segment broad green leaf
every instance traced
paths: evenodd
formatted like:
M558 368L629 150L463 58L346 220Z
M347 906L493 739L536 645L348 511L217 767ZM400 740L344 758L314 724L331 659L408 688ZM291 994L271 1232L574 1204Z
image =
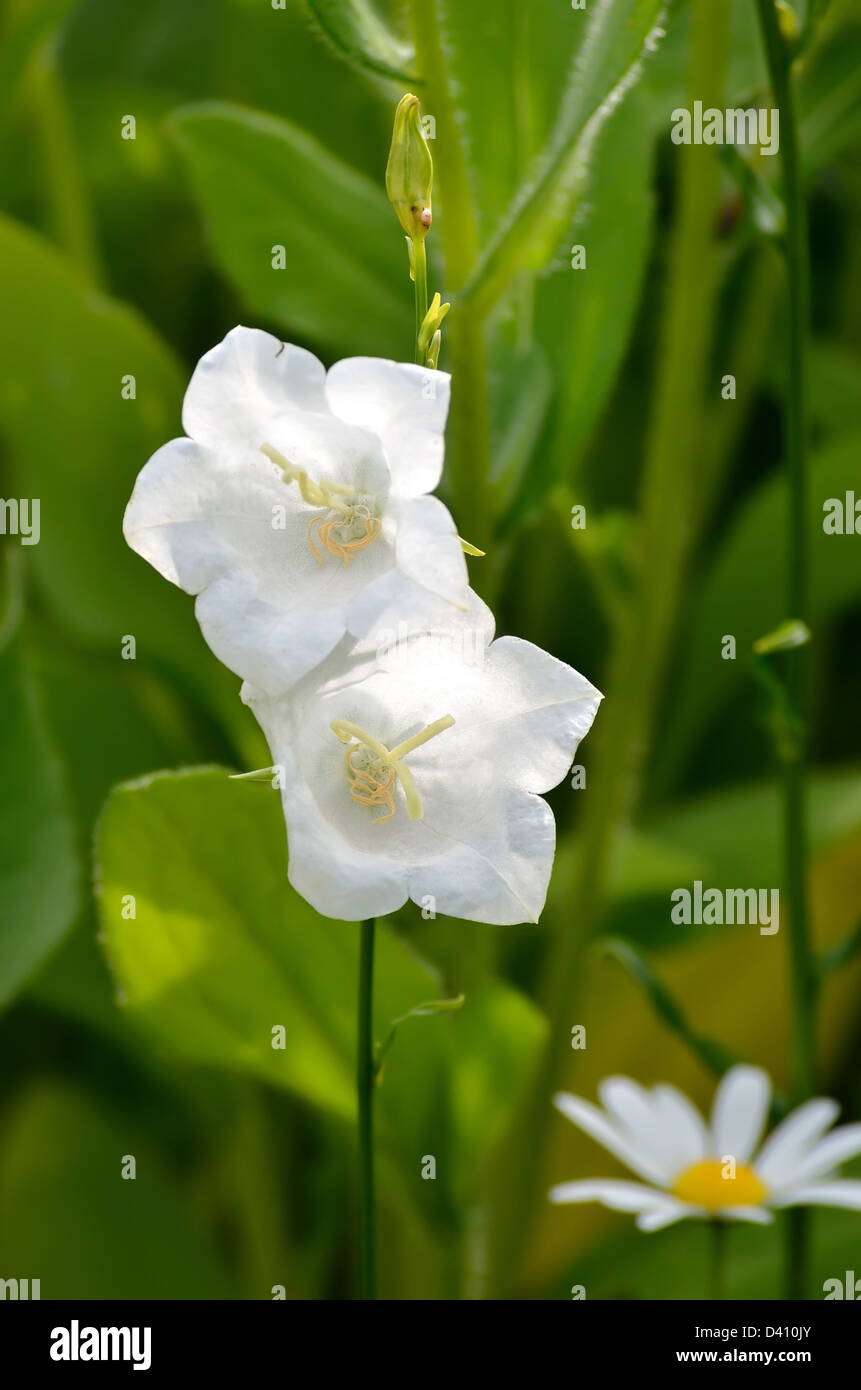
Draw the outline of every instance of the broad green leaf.
M151 1136L126 1112L113 1118L80 1089L46 1082L23 1092L6 1121L0 1153L0 1261L6 1276L39 1278L41 1299L216 1299L237 1296L214 1244L201 1235L189 1214L193 1194L168 1174ZM126 1154L136 1158L136 1178L127 1180L120 1175Z
M137 474L154 450L179 433L183 376L163 343L133 311L94 292L71 263L44 240L0 216L0 298L4 306L5 331L0 342L0 429L10 458L10 493L41 499L41 538L28 554L36 586L71 639L110 652L120 665L123 638L134 636L138 662L169 667L241 738L252 723L238 701L238 681L210 655L194 620L192 600L167 583L127 547L122 534L123 513ZM123 399L123 377L135 377L135 398Z
M131 1018L143 1025L168 1053L187 1060L253 1074L349 1119L354 1111L354 1070L358 960L358 925L320 918L287 884L284 828L278 794L229 782L226 770L204 769L156 776L117 788L107 803L97 834L97 890L106 951ZM380 924L375 971L375 1034L382 1039L392 1021L439 992L439 982ZM273 1047L273 1028L286 1029L285 1048ZM128 894L135 899L135 919L122 915Z
M415 81L414 54L411 47L391 32L376 12L370 0L307 0L308 7L321 31L340 55L355 66L383 76L408 81Z
M79 901L79 870L73 825L68 809L61 768L46 727L37 685L18 627L20 614L8 610L0 628L0 725L3 731L4 758L0 807L0 901L2 905L2 928L0 932L0 1005L9 1001L59 942L74 920Z
M655 48L663 32L657 25L663 7L660 0L597 0L585 11L587 28L574 59L554 126L544 150L534 163L499 228L491 240L463 294L486 309L496 302L516 271L524 265L543 266L556 249L574 213L600 127L641 73L643 53Z
M345 164L297 126L259 113L219 102L178 109L168 126L186 161L192 184L206 220L217 261L241 292L251 312L289 333L334 352L405 356L412 329L412 298L402 234L384 193L385 148L380 150L380 178L378 186ZM273 248L284 247L284 269L273 269Z
M787 534L787 488L784 476L772 476L754 492L731 524L693 608L690 627L671 700L668 725L674 737L664 741L659 756L660 773L665 776L682 766L694 743L749 672L748 658L754 641L792 615L785 613L785 577ZM807 509L811 581L811 626L815 642L818 625L838 615L861 595L861 566L851 560L857 536L825 534L823 504L830 498L844 499L846 492L857 488L861 436L856 433L837 438L811 458ZM721 639L728 634L736 637L737 660L721 660Z

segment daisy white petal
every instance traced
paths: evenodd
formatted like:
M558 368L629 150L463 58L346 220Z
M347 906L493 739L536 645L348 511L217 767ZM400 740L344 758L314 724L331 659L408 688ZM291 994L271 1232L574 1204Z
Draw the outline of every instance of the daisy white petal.
M789 1179L792 1184L808 1184L828 1175L841 1164L861 1154L861 1122L840 1127L824 1137L797 1163Z
M732 1156L740 1163L746 1163L758 1143L766 1121L771 1097L771 1083L766 1073L759 1068L739 1064L725 1074L716 1092L711 1117L712 1140L716 1157Z
M767 1208L760 1206L731 1206L719 1209L717 1215L721 1220L738 1221L753 1224L768 1225L773 1223L773 1215Z
M628 1078L620 1076L606 1079L598 1086L598 1094L604 1107L616 1122L621 1132L629 1137L640 1153L649 1155L656 1169L661 1172L663 1182L669 1183L678 1167L674 1154L674 1147L666 1128L663 1124L652 1094Z
M698 1209L674 1200L672 1205L643 1212L636 1219L636 1227L646 1233L652 1233L670 1226L683 1219L700 1217L705 1214Z
M620 1180L583 1180L560 1184L550 1189L550 1200L557 1204L597 1202L611 1209L625 1212L670 1211L682 1205L661 1191L641 1184Z
M706 1156L709 1142L708 1128L698 1109L684 1094L672 1085L660 1084L654 1087L652 1092L658 1117L672 1155L675 1171L680 1171Z
M633 1172L649 1181L663 1184L664 1166L653 1159L651 1155L641 1152L637 1145L618 1130L601 1109L582 1099L568 1093L558 1093L554 1098L554 1104L565 1116L629 1168Z
M820 1097L805 1102L785 1117L763 1144L755 1160L756 1170L771 1189L778 1188L791 1177L798 1162L830 1127L839 1114L840 1108L836 1101Z
M840 1179L802 1186L782 1194L778 1197L772 1199L772 1205L783 1208L807 1205L843 1208L861 1210L861 1180Z

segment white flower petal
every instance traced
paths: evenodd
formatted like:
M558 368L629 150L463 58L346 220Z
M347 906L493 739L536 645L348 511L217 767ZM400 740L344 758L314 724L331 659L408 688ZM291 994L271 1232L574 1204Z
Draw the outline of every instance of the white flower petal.
M668 1143L671 1147L675 1175L700 1160L708 1156L709 1132L703 1117L687 1096L672 1085L660 1084L653 1087L652 1093L659 1121L666 1132Z
M489 805L475 810L473 816L449 815L437 804L426 801L423 829L430 845L444 848L432 858L409 869L410 898L419 905L432 896L438 913L499 925L538 921L545 902L555 851L555 822L549 807L541 798L520 791L503 788L493 795Z
M658 1189L622 1180L583 1180L563 1183L551 1188L549 1196L551 1201L558 1204L597 1202L613 1210L628 1212L667 1211L681 1205Z
M598 1087L598 1093L602 1104L622 1133L627 1135L640 1153L649 1156L656 1170L661 1172L662 1181L668 1185L678 1170L672 1137L663 1123L653 1097L649 1092L627 1077L618 1076L605 1079Z
M506 779L528 791L541 794L559 783L570 767L579 742L589 730L603 696L577 671L530 643L514 637L500 637L489 647L480 685L475 685L470 716L453 733L452 746L481 739L487 759L504 766Z
M770 1189L778 1188L791 1178L798 1162L833 1123L839 1113L840 1107L834 1100L820 1097L807 1101L785 1117L763 1144L755 1160L756 1171Z
M764 1225L772 1224L774 1219L772 1214L767 1208L759 1206L731 1206L719 1210L717 1214L720 1219L728 1221L737 1221L745 1223Z
M466 589L462 608L410 579L398 569L392 569L362 589L350 603L348 611L348 630L383 658L403 647L407 648L425 633L432 633L432 642L458 651L468 663L475 664L482 660L495 631L492 612L473 591Z
M844 1179L807 1185L786 1192L770 1200L773 1206L783 1208L807 1205L831 1207L861 1210L861 1180Z
M715 1157L733 1156L738 1162L746 1163L755 1149L765 1124L771 1097L771 1084L768 1075L759 1068L739 1064L729 1070L722 1079L715 1096L711 1117L712 1137Z
M423 496L393 501L392 512L396 526L395 556L398 569L409 578L453 604L464 607L469 584L465 557L452 517L442 502L435 497Z
M393 494L403 497L415 497L433 490L440 480L444 454L444 433L449 403L450 379L447 374L422 367L374 358L352 358L338 362L329 370L326 387L331 409L343 420L373 432L380 439L391 475Z
M861 1154L861 1123L840 1126L818 1142L796 1165L788 1180L793 1184L808 1184L828 1175L841 1164Z
M632 1141L620 1133L618 1129L607 1117L602 1110L581 1098L562 1092L554 1096L554 1104L565 1116L639 1176L659 1184L663 1182L663 1165L656 1164L650 1155L642 1153Z
M344 608L287 610L260 597L260 591L243 571L231 571L213 581L198 597L195 604L195 613L202 632L210 648L223 664L263 692L273 694L288 688L329 654L344 633Z
M219 449L246 444L271 425L290 406L303 411L329 413L325 388L326 374L323 365L309 351L280 341L267 332L240 326L228 333L224 340L201 358L188 385L183 407L183 427L188 435L200 443ZM254 448L264 441L258 438Z
M307 542L308 517L315 514L302 504L262 453L228 455L202 446L190 439L177 439L159 449L139 475L123 521L127 543L166 578L198 597L196 611L205 639L226 666L254 684L273 693L288 687L327 654L345 631L347 607L365 584L392 567L393 554L382 537L347 566L327 555L323 564L317 562ZM278 515L279 526L272 525L276 507L283 510Z
M636 1227L645 1233L652 1233L675 1224L680 1220L702 1216L704 1213L698 1208L674 1201L672 1206L660 1209L651 1210L644 1212L636 1218Z
M284 781L282 796L288 839L288 878L293 887L322 915L345 921L357 921L384 915L402 906L407 897L407 876L403 866L385 857L357 851L346 841L340 839L324 821L314 798L302 777L287 740L276 739ZM269 711L277 709L275 702L268 702Z

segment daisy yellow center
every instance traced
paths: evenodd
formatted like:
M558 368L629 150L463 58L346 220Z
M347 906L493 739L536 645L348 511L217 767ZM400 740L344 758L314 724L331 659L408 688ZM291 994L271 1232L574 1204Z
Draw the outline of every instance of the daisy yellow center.
M741 1206L754 1206L762 1202L767 1194L767 1188L752 1167L744 1164L733 1165L731 1161L713 1158L699 1161L682 1172L676 1179L671 1190L673 1195L683 1202L698 1206L714 1212L726 1207Z
M345 567L357 552L370 546L381 533L382 525L372 498L349 485L335 482L324 477L314 482L305 470L291 463L269 444L263 444L261 450L281 471L285 482L296 482L304 501L310 506L324 510L310 519L307 530L309 548L319 565L324 561L323 550L343 561Z
M423 808L412 774L403 760L407 755L453 725L455 721L450 714L426 726L423 730L389 749L380 740L357 725L345 720L333 720L331 727L337 738L347 746L345 758L350 794L354 801L370 808L382 808L382 814L374 816L372 823L379 824L392 818L395 811L394 793L398 781L403 789L408 817L412 822L423 818Z

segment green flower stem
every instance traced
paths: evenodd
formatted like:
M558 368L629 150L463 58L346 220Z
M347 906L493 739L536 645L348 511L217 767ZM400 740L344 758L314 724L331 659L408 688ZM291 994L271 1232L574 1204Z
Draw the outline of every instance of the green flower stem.
M413 269L415 292L415 332L416 336L415 359L416 363L424 366L424 356L419 347L419 336L428 310L427 259L425 243L423 239L413 241Z
M806 521L806 452L805 353L807 333L809 290L808 238L798 134L798 124L791 74L791 56L780 29L773 0L756 0L774 100L780 112L780 150L786 211L786 244L788 300L786 438L789 490L789 522L786 600L789 618L808 620L808 543ZM790 911L790 957L796 1028L796 1100L811 1096L815 1085L815 968L809 940L805 866L807 846L804 779L805 750L803 737L784 759L784 820L787 892ZM787 662L787 686L793 711L803 725L806 683L806 649L802 646Z
M373 984L375 919L368 919L361 924L359 972L357 1063L359 1194L359 1246L361 1299L368 1300L376 1299L376 1245L374 1179L373 1101L376 1078L373 1044Z
M780 113L780 151L786 219L786 248L788 300L786 433L789 497L786 601L790 619L808 619L808 546L806 530L806 444L805 355L809 313L808 235L790 51L783 35L773 0L756 0L774 102ZM806 879L807 841L805 771L806 740L803 732L783 753L784 881L789 910L789 964L794 1026L794 1099L799 1102L813 1094L816 1082L815 1044L817 979L809 932ZM788 1226L786 1297L803 1298L806 1289L808 1214L801 1209L789 1213ZM786 687L791 709L802 732L805 728L807 665L805 647L792 653L786 664Z
M488 373L483 321L472 306L455 300L445 326L453 383L448 438L453 466L447 470L458 527L482 550L489 549L491 524L488 485L490 456L489 429ZM457 124L440 33L439 0L410 0L410 16L419 72L424 82L425 104L436 120L435 164L442 187L443 214L440 223L446 278L446 294L455 295L468 279L477 261L478 239L465 152ZM487 559L474 567L474 578L485 596L491 569Z
M723 1301L726 1297L726 1255L727 1233L726 1225L723 1221L716 1219L710 1222L709 1238L710 1248L710 1298L715 1301Z
M550 1179L544 1169L553 1112L552 1095L565 1080L571 1058L570 1027L580 1016L577 994L584 945L599 929L616 847L639 793L644 761L673 644L690 557L696 543L697 460L701 457L708 417L704 404L722 255L714 233L720 201L720 168L713 148L694 146L681 148L678 212L669 255L669 276L652 417L645 458L640 516L639 584L614 640L604 706L595 721L578 872L571 892L572 916L549 944L542 997L551 1023L548 1042L500 1163L493 1238L493 1269L499 1293L524 1262L523 1253L543 1204ZM722 107L730 11L724 0L701 0L693 9L687 97ZM516 1203L510 1201L511 1190L520 1194Z

